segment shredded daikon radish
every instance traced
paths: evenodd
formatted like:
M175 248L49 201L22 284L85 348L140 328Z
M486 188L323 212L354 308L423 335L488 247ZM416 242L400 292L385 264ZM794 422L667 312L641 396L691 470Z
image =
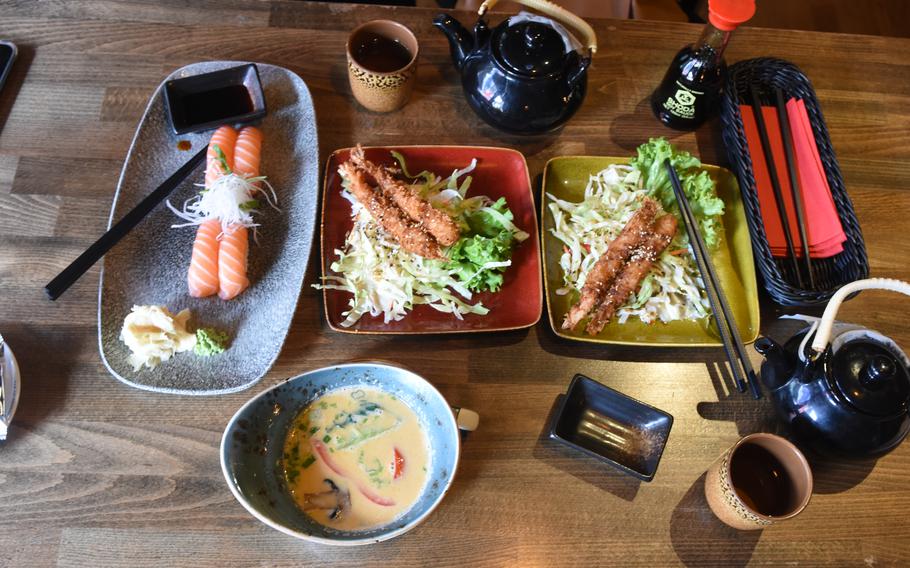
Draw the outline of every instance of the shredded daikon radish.
M167 201L167 207L187 223L171 225L175 228L199 225L210 219L219 219L223 232L230 227L238 225L254 229L260 225L254 221L253 214L258 212L261 205L259 197L263 198L269 206L278 211L276 194L274 189L264 176L245 178L231 172L218 178L209 188L205 188L193 197L185 201L180 211ZM263 189L260 184L264 185L268 190Z

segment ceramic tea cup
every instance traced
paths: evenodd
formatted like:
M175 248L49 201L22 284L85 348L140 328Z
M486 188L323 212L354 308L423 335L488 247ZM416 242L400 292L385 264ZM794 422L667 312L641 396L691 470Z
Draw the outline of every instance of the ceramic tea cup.
M762 529L775 523L795 517L808 505L813 489L813 479L810 467L804 455L789 441L773 434L757 433L744 437L722 455L708 470L705 485L705 494L710 508L721 521L734 528L742 530Z
M348 39L346 47L349 79L353 95L361 105L374 112L389 112L399 109L407 102L413 89L416 73L419 47L416 37L408 28L396 22L388 20L375 20L363 24L354 29Z

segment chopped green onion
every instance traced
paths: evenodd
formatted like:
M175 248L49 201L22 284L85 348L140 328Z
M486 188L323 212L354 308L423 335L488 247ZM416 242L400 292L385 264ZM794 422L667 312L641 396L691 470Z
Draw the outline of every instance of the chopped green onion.
M221 168L223 173L226 174L232 173L232 170L228 164L226 158L226 156L218 144L213 144L212 147L217 159L220 163Z

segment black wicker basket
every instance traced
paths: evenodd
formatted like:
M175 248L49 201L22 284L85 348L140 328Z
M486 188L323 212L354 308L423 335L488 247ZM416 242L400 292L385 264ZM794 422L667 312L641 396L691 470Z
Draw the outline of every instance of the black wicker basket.
M861 230L851 201L846 191L825 123L811 84L804 74L794 64L774 58L757 58L738 62L729 68L722 108L723 139L729 159L737 175L745 206L755 259L764 281L765 289L776 302L788 306L814 306L826 303L833 293L846 283L867 277L869 272L868 259ZM841 222L847 238L842 252L830 258L812 260L817 289L807 290L795 285L796 277L788 258L773 258L766 236L747 142L744 131L739 105L748 101L747 94L754 83L765 100L771 101L771 87L779 87L787 98L803 99L809 117L818 150Z

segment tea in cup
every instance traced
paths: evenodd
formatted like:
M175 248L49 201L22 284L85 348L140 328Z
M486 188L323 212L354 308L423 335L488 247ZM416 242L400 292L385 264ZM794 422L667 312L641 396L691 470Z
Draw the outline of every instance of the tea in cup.
M375 20L363 24L355 29L349 37L347 44L348 73L352 91L358 102L369 110L380 112L389 112L401 108L407 101L413 89L417 67L418 45L416 38L410 30L401 24L387 20Z
M744 437L718 459L708 471L705 483L705 493L710 508L720 520L731 527L743 530L761 529L783 520L793 518L807 506L813 490L813 479L810 467L804 455L788 440L772 434L758 433Z

